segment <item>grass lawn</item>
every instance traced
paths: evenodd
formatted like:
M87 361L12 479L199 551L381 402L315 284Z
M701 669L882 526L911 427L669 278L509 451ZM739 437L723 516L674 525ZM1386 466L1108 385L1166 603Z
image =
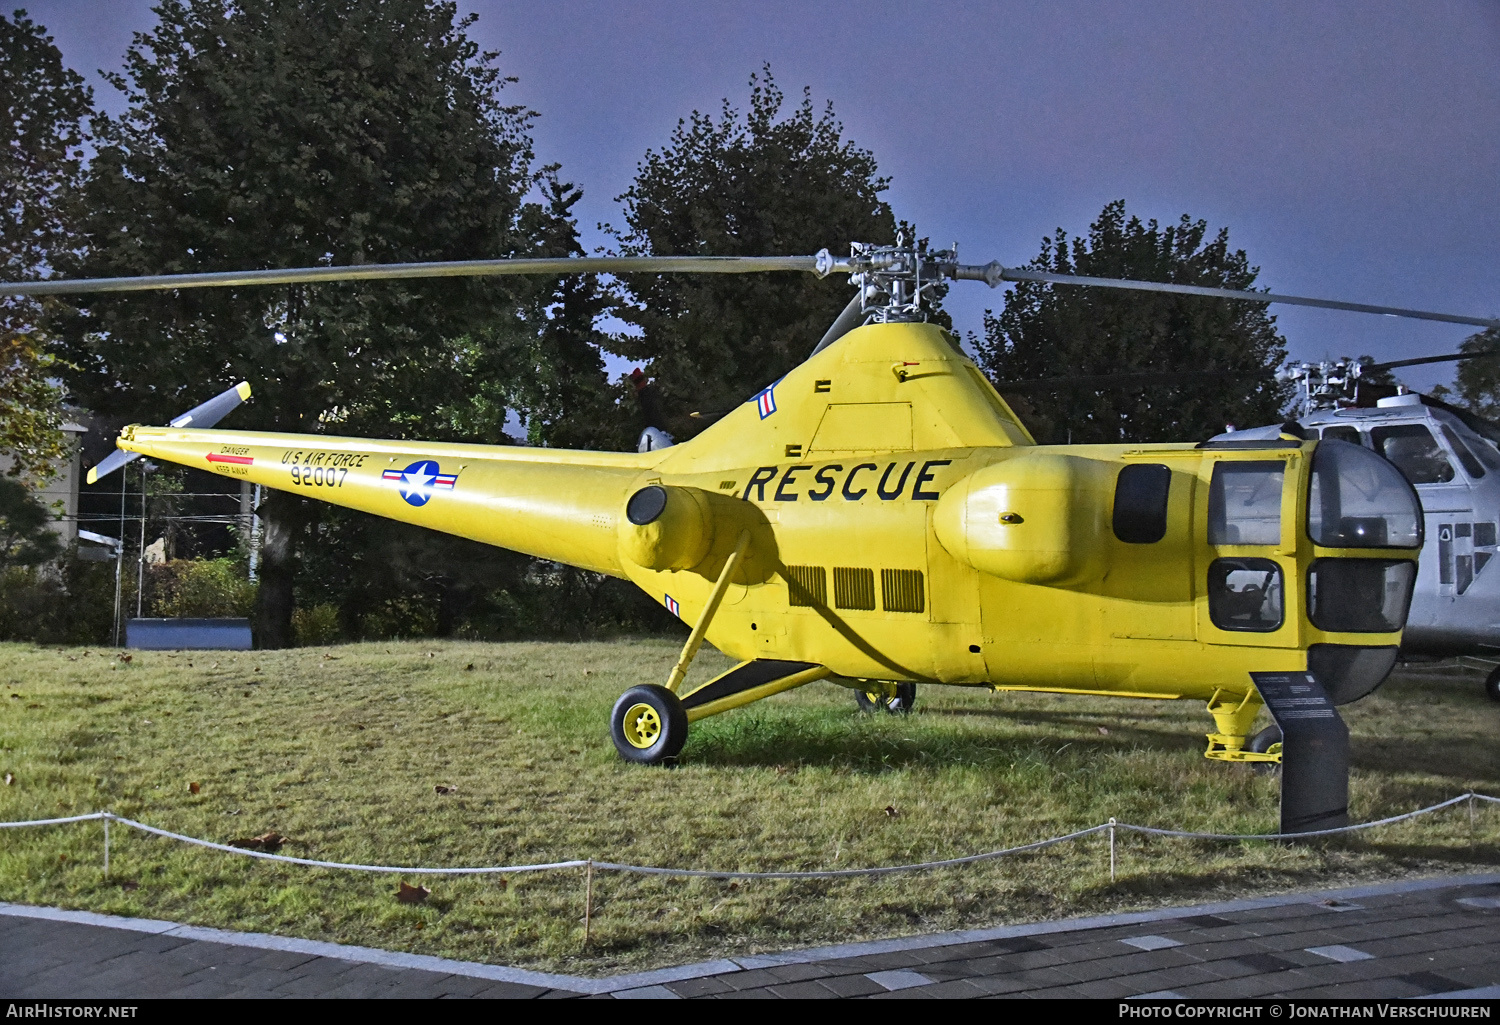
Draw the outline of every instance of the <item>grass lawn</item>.
M850 691L820 683L696 724L677 769L641 768L619 762L608 739L607 712L627 685L664 680L678 646L663 639L574 644L380 643L274 652L142 653L0 645L0 776L0 821L108 810L164 828L222 842L275 830L290 837L281 853L338 861L435 866L501 864L591 857L640 864L746 869L849 867L944 858L1045 838L1108 819L1227 832L1275 830L1277 780L1200 757L1210 719L1197 704L923 689L912 717L860 716ZM496 877L404 877L433 889L424 905L396 902L397 877L274 865L114 829L111 878L102 874L100 823L0 832L0 898L580 973L602 973L754 951L1462 870L1500 865L1500 809L1480 805L1474 837L1464 808L1324 845L1227 844L1121 836L1120 879L1111 885L1103 836L977 866L865 880L716 882L596 875L592 943L584 950L582 871ZM1500 794L1500 707L1485 700L1475 674L1402 673L1373 697L1343 711L1353 734L1353 817L1364 821L1432 803L1471 788ZM706 649L693 670L699 679L724 668L726 660Z

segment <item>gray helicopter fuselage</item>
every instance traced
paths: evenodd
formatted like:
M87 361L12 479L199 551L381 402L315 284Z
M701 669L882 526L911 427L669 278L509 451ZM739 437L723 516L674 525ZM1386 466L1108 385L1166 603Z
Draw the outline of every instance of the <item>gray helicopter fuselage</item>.
M1413 597L1402 644L1403 653L1443 656L1464 655L1500 656L1500 565L1497 561L1497 525L1500 521L1500 449L1445 410L1422 404L1420 395L1410 394L1381 400L1378 407L1316 411L1298 420L1310 436L1359 443L1380 453L1398 466L1415 487L1424 511L1425 532Z

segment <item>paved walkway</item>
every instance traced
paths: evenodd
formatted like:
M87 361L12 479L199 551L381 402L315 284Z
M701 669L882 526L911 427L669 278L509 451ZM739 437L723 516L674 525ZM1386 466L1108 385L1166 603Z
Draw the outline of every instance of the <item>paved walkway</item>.
M603 979L589 979L325 943L0 903L0 998L301 997L570 997L657 998L1009 997L1400 998L1436 996L1500 999L1500 874L1435 879L1205 905L1161 911L986 929L725 960Z

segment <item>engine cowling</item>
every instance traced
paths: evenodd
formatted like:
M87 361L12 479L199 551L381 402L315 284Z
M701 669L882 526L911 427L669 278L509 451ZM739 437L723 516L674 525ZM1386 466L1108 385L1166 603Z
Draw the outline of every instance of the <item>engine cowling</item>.
M952 556L982 572L1019 582L1057 586L1081 583L1102 574L1108 497L1108 469L1095 461L1055 453L1035 453L1007 459L976 471L949 488L935 507L934 525L939 541Z
M697 488L666 485L650 485L634 492L626 502L625 513L619 520L619 541L622 556L635 564L654 570L685 570L696 566L708 556L713 538L713 524L708 497Z

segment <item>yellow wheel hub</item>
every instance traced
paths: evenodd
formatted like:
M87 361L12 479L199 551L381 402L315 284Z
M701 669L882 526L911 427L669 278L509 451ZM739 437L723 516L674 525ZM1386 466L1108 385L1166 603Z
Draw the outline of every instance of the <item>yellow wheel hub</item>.
M651 704L640 702L627 709L623 718L623 732L626 739L633 747L644 750L653 746L662 734L662 722L658 712Z

